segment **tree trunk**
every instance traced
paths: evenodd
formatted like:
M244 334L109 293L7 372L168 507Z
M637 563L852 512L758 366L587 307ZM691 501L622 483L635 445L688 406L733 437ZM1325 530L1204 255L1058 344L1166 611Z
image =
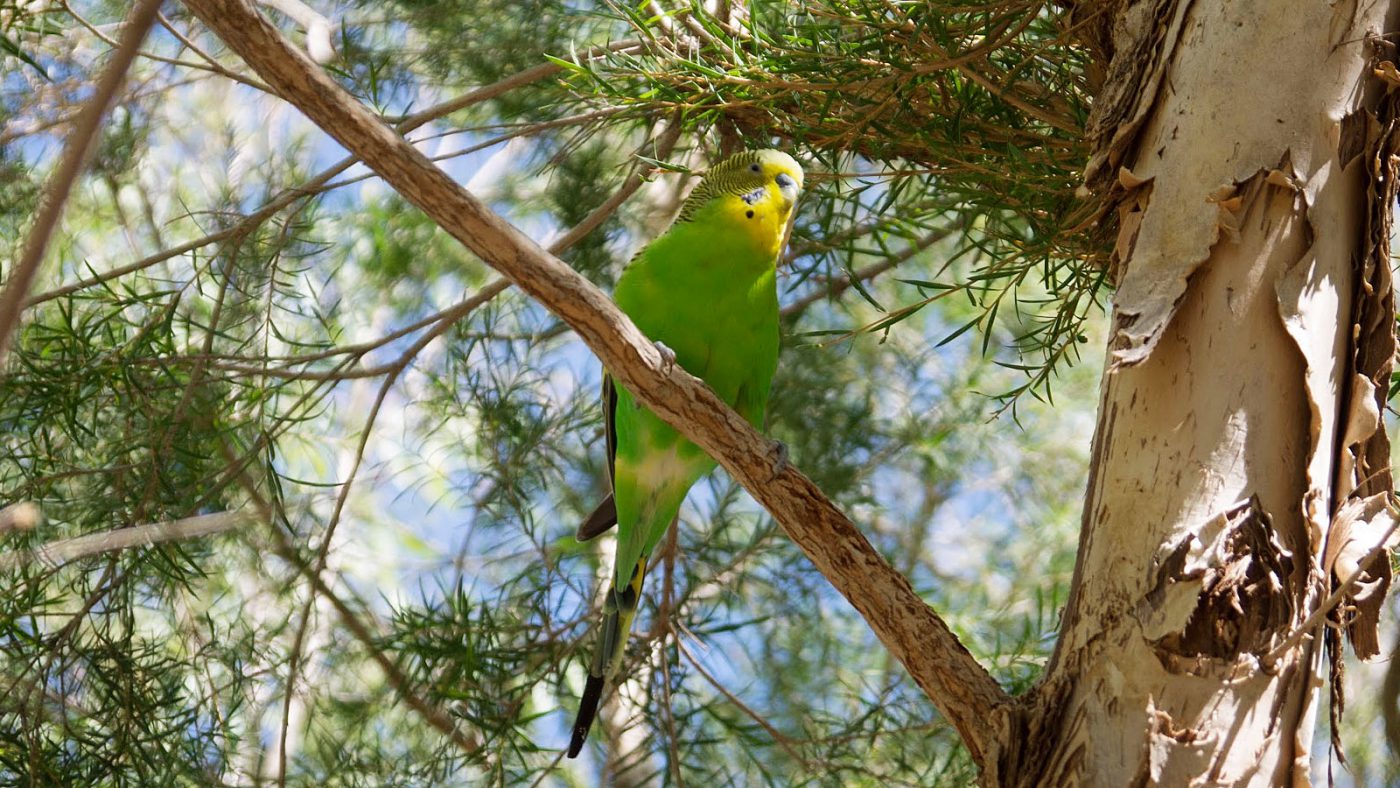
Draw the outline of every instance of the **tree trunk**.
M1352 576L1335 554L1363 555L1383 539L1389 448L1380 420L1394 347L1388 244L1392 138L1389 85L1373 75L1378 45L1367 38L1388 31L1389 2L1142 0L1117 6L1111 40L1099 44L1112 58L1089 127L1096 150L1085 179L1118 219L1113 320L1075 578L1054 657L1038 690L1023 701L1013 744L987 763L988 783L1063 785L1307 784L1312 737L1329 655L1321 609L1336 584ZM1374 614L1390 577L1384 560L1350 594L1353 643L1362 657L1374 652Z
M490 212L295 50L245 0L186 0L186 4L268 82L469 248L570 324L633 394L713 455L770 511L819 568L851 601L962 736L988 785L1258 784L1305 783L1324 669L1339 659L1324 618L1336 618L1362 657L1376 653L1375 621L1389 581L1388 562L1368 564L1391 533L1389 447L1380 425L1395 344L1388 243L1400 75L1386 46L1369 38L1388 30L1389 1L1123 0L1078 4L1074 31L1112 31L1087 43L1108 67L1088 131L1096 151L1086 172L1086 189L1117 222L1115 311L1076 574L1056 652L1039 687L1024 698L1010 700L936 615L813 484L789 465L775 474L769 444L698 381L661 363L659 353L602 293Z

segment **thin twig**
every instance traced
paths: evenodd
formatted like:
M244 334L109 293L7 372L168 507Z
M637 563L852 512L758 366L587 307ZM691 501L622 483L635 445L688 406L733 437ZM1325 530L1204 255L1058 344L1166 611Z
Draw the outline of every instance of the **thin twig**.
M955 230L950 227L927 234L899 253L835 279L828 283L826 287L802 297L783 307L780 314L785 318L790 318L801 313L814 304L823 300L836 298L857 283L864 283L899 265L952 234Z
M207 64L209 68L236 81L242 81L247 79L225 68L211 55L206 52L190 38L179 30L163 15L163 14L158 16L158 20L162 26L186 48L192 52ZM255 81L249 80L252 86L265 92L266 87Z
M351 467L336 499L333 511L310 572L312 577L319 577L325 569L329 559L329 549L335 532L342 518L344 507L364 458L372 431L384 402L396 381L413 356L405 353L402 362L381 384L374 402L367 417L354 453ZM292 646L288 667L288 679L284 694L282 725L279 740L279 762L278 785L286 785L287 749L291 705L294 693L301 652L311 620L311 612L317 598L314 587L302 607L298 626ZM415 344L415 348L423 348L435 335L429 334L427 340Z
M673 605L674 598L675 568L678 550L679 516L672 521L668 530L662 556L663 576L661 603L657 613L653 633L661 632L659 647L663 701L662 710L668 755L668 762L674 784L684 787L684 781L680 770L681 758L679 754L671 688L672 678L666 653L666 636L679 640L676 630L670 624L670 618L675 609Z
M178 520L166 521L133 526L51 542L30 550L0 553L0 572L12 570L29 564L40 563L56 567L80 558L139 547L147 547L161 543L199 538L225 532L252 522L255 518L248 512L234 510L195 516Z
M299 199L316 194L333 180L360 160L352 154L340 160L304 183L285 189L260 208L229 227L125 265L29 298L23 305L27 308L100 284L152 266L202 247L245 235L258 225ZM405 134L448 114L497 97L513 89L548 77L560 71L561 67L554 63L546 63L522 71L400 119L395 128ZM579 61L592 59L613 51L624 51L639 46L637 41L622 41L603 47L597 47L580 54Z
M407 132L437 118L478 103L495 98L519 87L539 81L562 71L562 67L555 62L546 62L523 70L489 85L477 88L459 97L404 117L396 122L400 132ZM641 42L634 38L592 48L579 54L574 62L581 63L601 57L607 54L635 50L641 46Z
M975 763L982 763L999 737L999 711L1011 700L942 619L886 561L852 523L809 479L789 464L776 462L771 444L700 381L678 366L665 364L659 351L600 290L491 211L288 43L246 0L186 0L186 5L288 101L378 173L386 182L464 245L569 324L623 386L643 404L709 453L766 508L820 571L849 600L958 731Z
M266 85L225 68L212 59L204 56L205 63L190 62L164 56L149 51L139 51L138 56L157 62L217 74L263 92L271 92ZM65 12L97 38L108 45L115 48L121 45L75 10L67 0L61 0L61 6ZM187 47L194 48L183 36L176 31L162 15L157 14L158 21ZM204 54L196 49L197 54Z
M67 198L87 160L103 118L112 104L143 39L155 20L162 0L141 0L131 10L123 25L119 46L96 83L93 95L84 106L66 140L61 159L47 183L37 215L18 261L11 270L11 276L0 296L0 366L4 362L13 332L19 321L23 305L45 255L51 238L61 219Z
M1312 636L1313 632L1333 610L1337 608L1356 587L1371 565L1382 556L1389 553L1388 542L1400 527L1400 515L1393 502L1388 507L1391 513L1391 524L1382 534L1376 545L1363 556L1357 565L1357 570L1344 582L1338 585L1305 620L1290 632L1279 645L1260 658L1260 664L1266 668L1271 668L1304 638Z
M789 737L779 731L761 715L756 712L730 691L709 672L688 648L679 636L676 641L679 652L685 657L686 661L724 697L734 706L756 723L799 764L808 762L796 747L796 743Z
M271 503L261 495L253 481L241 473L236 479L264 521L269 524L267 531L273 538L273 550L307 578L315 592L329 601L348 631L366 650L371 658L383 672L387 682L405 704L466 753L473 754L480 750L482 742L460 730L457 724L447 712L419 695L412 686L412 682L392 659L381 650L378 638L341 597L332 590L321 576L311 571L311 567L301 558L287 534L283 532ZM232 459L232 453L226 445L224 454Z

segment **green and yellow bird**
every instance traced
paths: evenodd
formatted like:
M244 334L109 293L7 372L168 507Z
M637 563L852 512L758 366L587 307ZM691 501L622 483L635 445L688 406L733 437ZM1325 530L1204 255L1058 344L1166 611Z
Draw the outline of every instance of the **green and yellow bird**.
M756 427L761 428L779 351L779 316L776 286L776 264L803 179L803 170L792 157L775 149L740 152L711 167L683 205L675 223L636 256L615 286L615 302L675 363L706 382L716 394ZM613 492L578 529L579 541L593 538L618 524L616 567L605 603L603 625L574 727L568 756L578 756L593 722L604 685L618 673L650 558L694 483L716 465L708 455L636 401L628 391L605 376L606 431Z

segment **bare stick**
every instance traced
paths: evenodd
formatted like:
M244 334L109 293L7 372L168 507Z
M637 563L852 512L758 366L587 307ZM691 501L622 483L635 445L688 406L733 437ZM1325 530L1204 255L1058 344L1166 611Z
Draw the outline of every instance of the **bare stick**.
M242 511L226 511L181 519L127 527L48 543L31 550L0 553L0 572L12 570L24 565L39 562L54 567L84 557L167 542L199 538L224 532L252 522L256 516Z
M64 206L74 183L86 162L101 123L125 77L143 39L155 20L161 0L141 0L130 12L122 28L120 44L98 80L94 94L84 106L66 140L61 159L48 182L34 223L20 256L4 289L0 294L0 365L5 360L13 331L17 325L24 302L42 262L50 240L62 216Z
M29 298L23 305L27 308L147 268L204 246L244 236L255 227L301 198L312 196L332 187L332 180L359 161L352 155L344 158L302 184L287 188L261 207L231 226L172 248L166 249L142 259ZM511 90L546 78L562 70L558 63L548 62L516 73L398 120L396 127L405 134L434 120L478 103L490 100ZM579 54L578 63L593 59L610 52L626 51L640 47L639 41L629 40L595 48ZM242 80L229 71L230 79ZM258 85L259 90L266 90L266 86ZM347 185L349 180L334 185Z
M1391 504L1391 523L1381 535L1376 544L1357 562L1357 570L1331 592L1305 620L1291 631L1276 647L1260 658L1261 665L1271 668L1303 639L1312 636L1319 625L1335 609L1354 591L1375 561L1390 553L1389 540L1400 527L1400 518L1395 517L1394 504Z
M958 731L979 765L996 739L999 711L1010 699L938 616L807 477L778 459L769 442L700 381L673 364L668 373L659 351L600 290L487 208L290 45L246 0L186 0L186 5L269 84L453 236L570 325L612 373L642 403L708 452L773 515L823 575L850 601Z
M204 62L192 62L164 56L148 51L140 51L137 55L154 61L176 66L215 73L258 90L266 92L268 88L254 80L250 80L230 70L223 68L216 62L204 56ZM94 36L114 49L120 47L120 43L106 34L96 25L85 18L66 0L60 0L60 4L64 11ZM156 19L188 48L191 44L176 31L164 17L158 14Z
M844 275L829 282L827 287L800 298L783 307L781 314L785 319L801 313L814 304L822 300L835 298L858 283L862 284L899 265L950 235L954 230L950 228L936 231L928 234L919 239L908 248L895 255Z
M239 473L237 481L250 498L261 519L270 525L266 532L273 538L272 550L307 578L315 592L329 601L350 633L365 649L382 671L387 682L405 704L467 754L476 753L482 746L477 737L462 730L450 714L417 692L412 681L385 651L380 643L380 635L371 629L340 595L336 594L327 583L300 555L291 540L278 524L279 518L271 503L262 496L247 475ZM234 454L225 446L225 456L232 461Z
M765 718L751 708L731 692L705 668L698 658L691 652L677 632L676 639L678 650L690 665L715 689L736 708L755 722L796 761L805 765L810 763L796 747L796 742L778 730Z

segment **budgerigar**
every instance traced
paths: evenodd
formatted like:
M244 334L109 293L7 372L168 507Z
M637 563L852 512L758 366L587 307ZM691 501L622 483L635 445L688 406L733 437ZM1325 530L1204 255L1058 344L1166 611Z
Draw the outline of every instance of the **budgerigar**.
M676 222L635 257L615 287L615 300L645 334L682 368L705 381L721 398L756 427L761 427L779 352L779 320L775 266L803 179L803 170L791 156L773 149L737 153L712 167L684 203ZM627 390L606 377L604 385L608 450L613 493L579 529L578 539L589 539L618 524L616 567L605 602L604 619L567 754L574 758L582 747L595 716L604 685L617 676L651 554L664 536L692 485L715 466L713 459L636 401Z

